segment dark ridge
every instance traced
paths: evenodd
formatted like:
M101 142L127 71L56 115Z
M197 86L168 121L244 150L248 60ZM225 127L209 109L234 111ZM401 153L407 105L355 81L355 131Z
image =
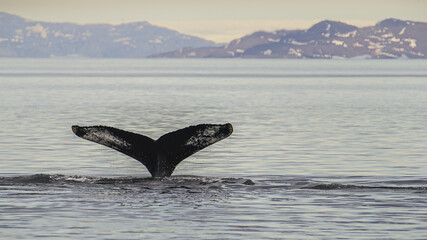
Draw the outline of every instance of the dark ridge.
M342 190L351 189L383 189L388 190L405 190L422 191L426 191L427 187L407 187L387 186L363 186L359 185L343 184L338 184L332 183L334 184L320 184L313 186L303 188L308 189L329 190L339 190L344 189Z
M328 33L328 32L332 34L339 33L345 33L353 31L359 28L355 27L357 26L350 25L342 22L327 20L318 23L314 25L306 31L308 32L306 33L318 35L322 33Z
M408 24L413 22L409 21L405 21L393 18L389 18L384 20L376 24L376 26L383 27L393 28L394 27L404 27L408 25Z

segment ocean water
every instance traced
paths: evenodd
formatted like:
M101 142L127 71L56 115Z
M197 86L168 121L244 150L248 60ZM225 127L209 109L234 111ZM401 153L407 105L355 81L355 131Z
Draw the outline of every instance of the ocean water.
M205 59L0 59L0 239L313 239L427 239L427 60L277 60ZM171 178L151 179L147 170L138 161L106 147L78 138L71 130L72 125L107 125L146 135L155 139L168 132L196 123L233 123L234 131L230 137L199 152L180 163Z

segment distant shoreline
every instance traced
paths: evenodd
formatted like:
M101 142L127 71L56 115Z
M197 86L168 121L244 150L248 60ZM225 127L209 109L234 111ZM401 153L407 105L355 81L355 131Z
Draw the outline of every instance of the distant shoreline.
M58 23L34 21L28 20L15 15L0 12L0 58L7 58L116 58L245 58L268 59L404 59L427 59L427 23L401 20L391 18L378 22L375 26L358 27L341 22L327 20L319 22L306 30L279 30L271 32L263 31L256 32L234 40L224 45L193 36L182 34L173 30L156 26L146 22L136 22L117 25L105 24L88 24L84 25L68 23Z

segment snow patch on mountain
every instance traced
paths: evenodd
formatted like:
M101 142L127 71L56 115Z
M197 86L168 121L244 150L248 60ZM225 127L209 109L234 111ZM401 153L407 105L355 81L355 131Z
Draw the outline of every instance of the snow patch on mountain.
M26 27L25 29L28 31L26 35L28 37L32 35L32 33L39 33L41 38L46 39L48 34L48 28L43 27L40 23L37 24L33 26Z
M408 38L409 39L404 39L405 42L409 42L409 46L412 48L415 48L417 46L416 43L416 39L412 39Z

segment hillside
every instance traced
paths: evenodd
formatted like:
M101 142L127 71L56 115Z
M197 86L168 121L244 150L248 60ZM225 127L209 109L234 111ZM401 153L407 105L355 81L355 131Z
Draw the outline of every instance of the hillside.
M38 57L73 56L103 58L140 58L167 51L177 50L186 47L217 46L214 42L205 40L197 37L182 34L176 31L152 25L147 22L137 22L117 25L103 24L93 24L81 25L69 23L52 23L27 20L18 16L0 12L0 57Z
M176 51L169 52L151 56L152 57L187 58L304 58L373 58L377 59L392 58L427 58L427 23L408 21L404 21L396 19L386 19L373 26L360 28L340 22L334 21L322 21L305 30L283 30L272 32L266 32L262 31L254 33L232 41L225 46L219 47L186 48Z

